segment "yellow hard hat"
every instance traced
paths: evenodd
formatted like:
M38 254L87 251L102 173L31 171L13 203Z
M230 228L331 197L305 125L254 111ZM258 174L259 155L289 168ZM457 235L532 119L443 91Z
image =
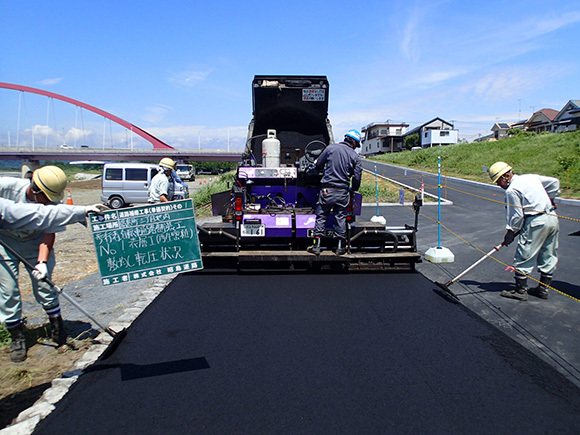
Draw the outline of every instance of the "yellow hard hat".
M67 178L64 172L59 168L55 166L45 166L34 171L32 175L32 181L36 187L42 191L51 202L58 202L62 200L67 182Z
M175 170L176 164L176 162L170 158L164 158L160 161L159 165L164 168L169 168L167 169Z
M493 164L489 169L489 173L490 177L495 184L499 178L506 173L512 170L512 167L506 163L501 161Z

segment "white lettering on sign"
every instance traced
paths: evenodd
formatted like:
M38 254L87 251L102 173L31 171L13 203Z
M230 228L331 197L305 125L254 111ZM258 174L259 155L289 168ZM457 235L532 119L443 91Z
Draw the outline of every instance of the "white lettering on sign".
M325 101L325 89L303 89L302 92L302 100L305 101Z

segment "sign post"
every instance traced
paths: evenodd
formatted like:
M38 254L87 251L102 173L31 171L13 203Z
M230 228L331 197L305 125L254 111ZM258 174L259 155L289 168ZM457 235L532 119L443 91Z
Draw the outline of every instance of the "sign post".
M89 216L103 286L180 272L199 270L203 268L192 199L107 211L101 215L93 214Z

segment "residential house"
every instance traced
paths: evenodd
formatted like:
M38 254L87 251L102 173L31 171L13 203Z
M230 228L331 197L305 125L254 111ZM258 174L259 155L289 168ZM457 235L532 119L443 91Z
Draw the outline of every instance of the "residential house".
M406 137L415 134L419 134L421 147L426 148L439 145L443 145L458 144L458 132L451 123L437 117L407 132L404 136Z
M366 126L361 129L363 136L361 143L361 155L372 155L386 153L398 152L404 149L404 141L403 136L406 130L409 125L405 123L391 123L387 121L386 123L373 123Z
M508 137L508 131L512 128L510 123L506 123L501 122L499 123L495 123L491 129L493 133L493 137L497 140L504 139Z
M553 130L553 126L554 118L558 115L558 111L551 109L545 108L535 112L526 122L525 125L525 129L532 132L536 133L540 133L546 131L550 132Z
M557 133L570 131L574 131L580 129L580 100L570 100L556 115L553 120L553 131Z

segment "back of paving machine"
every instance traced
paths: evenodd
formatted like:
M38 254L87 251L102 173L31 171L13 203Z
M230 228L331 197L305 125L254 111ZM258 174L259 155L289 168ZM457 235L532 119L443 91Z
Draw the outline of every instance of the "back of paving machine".
M305 250L312 242L317 197L321 187L322 172L315 169L314 162L324 148L334 141L328 114L329 83L325 76L255 76L252 84L253 116L249 126L247 141L241 162L232 181L232 189L212 196L212 213L221 218L199 226L199 238L205 267L320 269L325 268L345 270L364 269L412 269L421 258L416 252L415 228L406 226L391 229L372 222L356 222L362 211L361 194L353 193L347 221L349 253L340 256L333 254L333 218L329 219L324 246L328 248L319 257Z

